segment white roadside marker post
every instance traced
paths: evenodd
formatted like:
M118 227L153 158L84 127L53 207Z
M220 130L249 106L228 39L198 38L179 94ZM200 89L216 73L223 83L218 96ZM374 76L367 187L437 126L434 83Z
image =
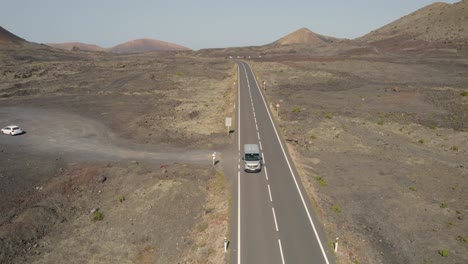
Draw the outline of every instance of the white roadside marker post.
M216 152L213 152L212 157L212 162L213 166L215 166L216 160Z
M336 238L336 240L334 244L334 248L335 252L336 253L338 249L338 239L340 238Z
M227 252L228 242L227 238L225 236L224 239L224 252L226 253Z

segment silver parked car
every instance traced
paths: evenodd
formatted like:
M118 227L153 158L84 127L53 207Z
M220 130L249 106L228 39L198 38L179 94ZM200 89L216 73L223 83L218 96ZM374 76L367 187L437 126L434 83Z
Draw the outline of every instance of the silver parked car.
M14 125L10 125L12 126L8 126L1 129L1 132L4 134L10 135L12 136L22 134L25 132L19 127Z

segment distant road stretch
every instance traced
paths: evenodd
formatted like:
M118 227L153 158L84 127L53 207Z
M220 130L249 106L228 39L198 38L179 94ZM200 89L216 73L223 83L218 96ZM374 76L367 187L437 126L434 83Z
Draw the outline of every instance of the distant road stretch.
M238 89L237 126L239 160L236 190L233 196L233 210L237 210L237 216L232 220L231 235L231 263L244 264L299 264L303 263L312 264L325 264L334 263L322 229L311 207L307 196L290 157L285 148L285 144L280 138L268 109L266 101L259 88L255 77L250 67L246 62L236 61L239 71ZM263 159L264 165L261 173L247 173L243 171L242 146L249 143L254 144L259 144Z

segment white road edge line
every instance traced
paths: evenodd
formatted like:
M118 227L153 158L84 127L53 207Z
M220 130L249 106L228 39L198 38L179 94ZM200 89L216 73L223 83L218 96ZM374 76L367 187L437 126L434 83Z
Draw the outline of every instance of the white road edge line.
M270 111L263 95L259 88L258 83L252 70L249 64L245 63L248 65L251 72L254 77L255 83L256 81L257 88L261 96L268 114L282 151L287 163L299 194L308 217L310 223L313 229L315 235L320 247L323 257L327 264L329 264L329 261L321 241L316 228L309 211L303 195L300 189L294 173L291 166L288 158L286 154L282 143L273 121ZM247 68L246 66L245 69Z
M241 237L240 226L241 216L240 218L241 213L240 206L240 192L241 194L240 187L240 171L238 171L238 220L237 218L238 224L238 249L237 259L238 259L237 263L240 264L241 262L241 252L240 239Z
M274 208L273 206L272 209L275 225L277 233L278 231L279 233L277 221Z
M278 239L279 246L281 255L282 263L283 264L285 264L283 252L282 247L281 241L282 240Z
M269 180L266 166L264 167L266 179L268 181Z
M263 149L261 141L259 141L260 148L263 152Z
M237 263L240 264L241 262L241 219L240 214L241 216L240 192L241 194L240 187L240 158L239 156L239 161L238 168L239 166L238 175L238 217L237 222L238 220L238 224L237 253ZM241 81L240 74L240 66L238 63L238 107L237 105L238 111L238 118L237 116L238 122L238 149L240 155L240 142L241 132L240 127L241 129L240 122L240 79Z
M237 105L238 111L238 115L237 119L238 123L238 150L240 155L240 66L238 63L238 107Z

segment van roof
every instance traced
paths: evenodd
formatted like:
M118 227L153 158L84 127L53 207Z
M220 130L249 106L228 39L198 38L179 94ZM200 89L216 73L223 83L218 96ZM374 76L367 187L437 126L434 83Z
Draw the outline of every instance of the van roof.
M244 153L259 153L259 149L258 144L244 144Z

